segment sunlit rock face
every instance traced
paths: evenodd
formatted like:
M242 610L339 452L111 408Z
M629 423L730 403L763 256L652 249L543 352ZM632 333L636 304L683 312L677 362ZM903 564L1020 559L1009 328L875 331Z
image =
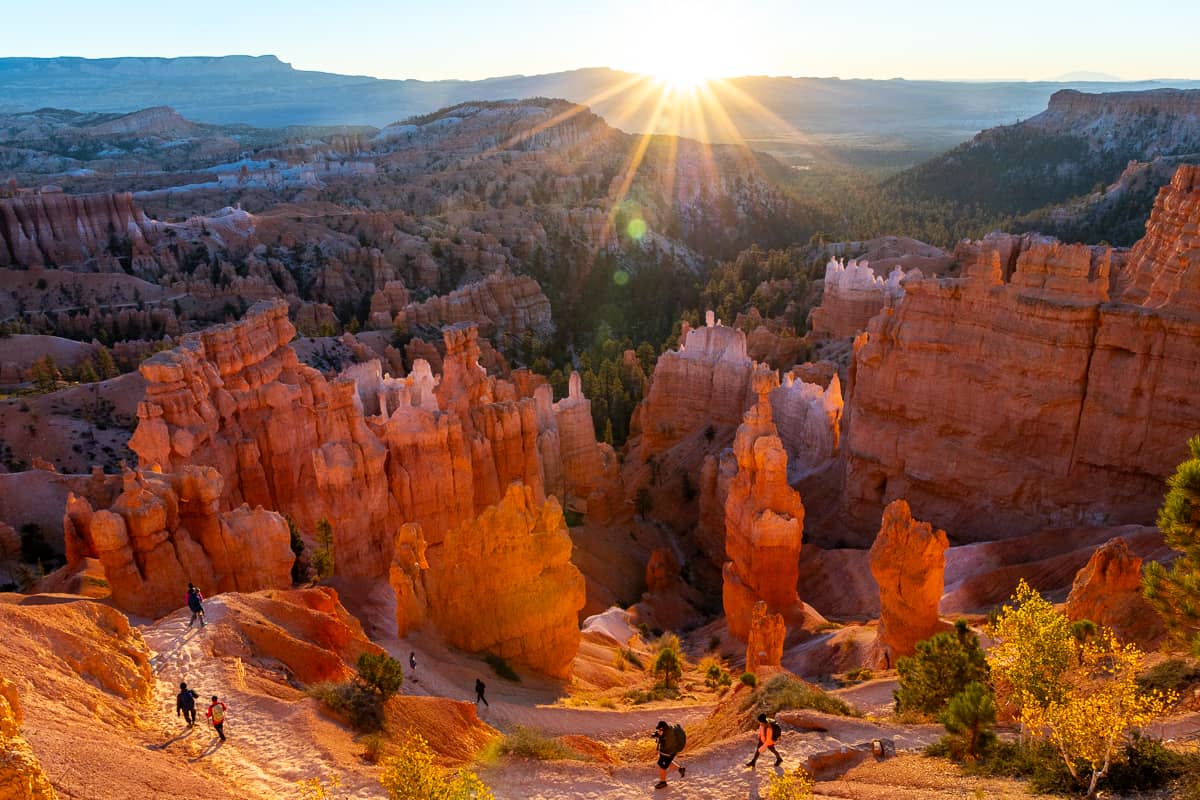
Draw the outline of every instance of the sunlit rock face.
M132 444L148 477L158 467L168 475L191 475L203 467L211 479L203 491L205 507L237 536L250 536L245 514L288 514L310 538L319 520L328 520L333 532L336 574L388 580L397 596L397 629L404 632L430 621L459 646L491 650L550 674L563 674L578 642L576 616L583 603L582 577L569 561L571 546L562 523L561 502L567 501L600 515L611 514L621 501L620 478L612 448L596 442L588 402L573 375L569 397L552 404L548 386L523 378L511 383L489 376L479 365L481 349L476 327L464 324L445 327L441 375L420 359L402 379L385 374L378 362L358 363L333 380L299 363L288 343L294 335L284 303L260 303L239 322L210 329L146 361L140 369L148 384ZM114 574L128 575L132 589L119 600L158 614L169 600L137 582L136 565L111 559ZM164 561L162 583L188 576L193 568ZM196 583L225 590L220 566ZM84 555L122 549L97 545L95 536L80 548ZM475 623L456 604L465 596L473 597ZM237 511L242 502L258 504L273 511ZM191 552L185 537L166 525L180 543L175 549ZM468 588L464 582L495 583L488 592ZM484 620L486 636L475 630Z
M876 646L876 663L883 668L893 668L898 658L914 654L916 644L937 632L941 626L938 611L944 585L945 555L949 545L945 532L913 519L908 504L903 500L896 500L886 508L879 533L870 551L870 570L879 588L880 617Z
M1165 633L1161 618L1142 596L1142 558L1132 552L1124 538L1115 537L1097 549L1088 562L1076 575L1067 602L1067 614L1073 620L1089 620L1101 626L1111 628L1121 641L1135 642L1144 647L1152 647L1162 640Z
M757 672L760 667L779 666L782 659L784 644L786 636L786 624L782 615L770 612L766 603L760 600L752 607L746 651L746 672Z
M1200 201L1195 169L1184 169L1161 192L1143 238L1126 266L1107 249L1036 241L1021 251L1009 278L997 251L960 279L908 281L901 304L878 315L856 343L846 438L846 513L866 539L888 501L904 496L926 518L965 541L1004 538L1046 527L1149 521L1161 499L1163 481L1186 455L1186 440L1200 428L1200 407L1194 400L1200 357L1200 251L1195 247ZM1134 287L1121 295L1121 284Z
M437 550L430 552L429 607L430 617L449 642L466 650L490 652L552 676L565 677L580 643L578 613L585 603L584 577L570 561L572 546L561 509L556 498L539 501L530 487L513 483L500 503L487 509L476 518L448 532Z
M110 242L114 236L128 241L132 268L151 258L149 243L157 239L158 223L148 219L134 203L131 193L69 195L59 191L0 198L0 267L26 267L76 264L91 260L102 270L121 272L121 265L110 251Z
M3 754L0 758L0 796L12 800L56 800L58 795L50 783L36 755L21 734L23 714L16 685L4 676L0 674L0 750Z
M804 509L799 494L787 484L787 455L772 420L770 393L779 383L774 371L761 367L754 374L753 385L758 401L746 414L735 439L733 450L736 460L736 470L730 478L725 503L725 547L728 560L723 567L723 604L730 633L745 642L749 636L751 612L756 602L764 601L772 613L794 613L800 606L797 585L804 519Z
M810 323L815 334L839 338L851 337L866 329L868 321L886 307L891 307L905 295L902 282L908 279L918 279L923 275L918 268L905 272L899 265L892 269L886 278L878 276L866 261L851 260L847 262L832 259L827 263L821 305L812 311Z
M161 616L184 604L184 587L193 582L205 594L290 586L293 559L287 522L277 513L247 506L220 512L221 478L213 468L186 467L178 473L126 472L123 491L109 509L93 509L86 499L68 496L64 526L70 568L78 568L85 556L100 559L116 606L143 616Z

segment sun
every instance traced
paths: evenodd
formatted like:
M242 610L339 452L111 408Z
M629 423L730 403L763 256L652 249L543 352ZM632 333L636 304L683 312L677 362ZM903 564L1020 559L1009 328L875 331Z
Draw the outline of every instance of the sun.
M746 38L738 35L738 19L726 5L710 0L691 0L687 2L667 0L649 0L638 15L638 24L630 29L628 37L621 43L624 56L618 59L634 71L655 79L664 89L673 92L692 92L717 79L738 75L751 53L746 50Z

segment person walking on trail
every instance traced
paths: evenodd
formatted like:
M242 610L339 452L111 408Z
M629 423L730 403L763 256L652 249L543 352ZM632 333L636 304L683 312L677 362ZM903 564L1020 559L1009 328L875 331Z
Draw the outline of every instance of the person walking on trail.
M218 696L214 695L211 699L212 703L206 713L206 717L210 720L222 743L227 739L223 731L223 726L226 715L226 705L222 702L220 702Z
M180 682L180 691L177 696L176 711L178 717L182 714L189 728L194 727L196 716L196 701L199 696L196 691L188 688L186 682Z
M686 744L686 736L681 725L669 726L665 721L659 720L652 735L657 741L657 750L658 754L657 765L660 771L660 781L655 785L655 789L661 789L667 787L667 774L669 769L673 767L677 769L681 778L685 776L686 767L677 761L677 756Z
M416 659L414 651L410 651L409 661L410 669L411 670L415 671L416 667Z
M776 756L775 766L779 766L783 760L775 746L781 734L781 729L777 721L773 718L768 718L764 712L756 718L759 724L757 730L758 746L752 758L745 766L752 768L756 766L759 755L768 750Z
M475 702L476 706L478 706L479 702L483 702L486 707L490 707L485 695L486 686L482 680L477 678L475 685L475 690L477 698Z
M188 629L199 618L201 629L206 625L202 603L203 598L198 588L189 582L187 593L187 606L192 612L191 618L188 624Z

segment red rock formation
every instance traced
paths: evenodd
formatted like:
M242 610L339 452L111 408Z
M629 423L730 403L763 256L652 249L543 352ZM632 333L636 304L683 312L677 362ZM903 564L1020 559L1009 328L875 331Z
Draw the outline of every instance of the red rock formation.
M1200 246L1200 230L1196 227L1200 216L1200 165L1181 165L1170 183L1159 191L1145 235L1132 249L1127 268L1127 280L1131 284L1123 299L1156 308L1180 303L1195 310L1198 305L1196 292L1198 260L1194 253Z
M109 510L93 510L87 501L69 494L64 524L70 570L79 569L83 556L100 559L116 605L139 615L160 616L185 604L181 588L193 582L206 594L290 586L293 557L287 523L278 513L244 507L221 513L217 510L222 483L215 470L189 467L173 475L126 472L124 490Z
M1141 571L1142 559L1131 553L1125 540L1118 536L1097 549L1085 567L1078 572L1067 600L1067 615L1073 620L1087 619L1099 625L1112 629L1120 640L1137 643L1143 647L1154 647L1166 633L1162 620L1142 595Z
M473 652L486 651L553 676L566 677L580 640L577 616L585 601L584 578L570 560L572 547L560 506L554 497L539 503L531 487L511 484L500 503L483 511L477 518L448 532L439 546L429 548L429 614L449 643Z
M787 479L787 455L772 422L770 392L779 384L776 374L760 366L754 375L753 384L758 400L738 430L733 449L738 469L730 481L725 506L725 548L728 559L723 568L723 604L730 633L744 641L748 638L751 612L756 601L765 601L770 612L793 613L800 605L797 592L798 566L803 530L804 510L799 494L790 488Z
M389 581L396 599L397 636L404 637L411 629L420 627L424 621L427 602L424 584L424 573L429 567L426 557L426 545L419 525L409 523L402 526L396 537L389 573Z
M0 522L0 562L5 561L13 560L19 557L21 552L21 540L16 530L6 523Z
M667 591L673 588L679 580L680 565L672 550L668 548L656 548L651 554L646 567L645 581L648 592L653 593Z
M1200 406L1191 401L1200 369L1200 308L1191 289L1200 279L1198 250L1182 250L1200 212L1200 193L1185 173L1161 194L1131 269L1153 271L1168 261L1179 265L1175 279L1162 272L1164 282L1176 287L1152 295L1165 298L1158 307L1106 302L1112 266L1105 253L1088 248L1036 243L1021 253L1011 282L1005 283L998 257L965 279L908 282L903 303L877 317L856 347L847 439L846 508L861 532L873 525L884 503L905 496L933 521L967 540L1001 538L1055 525L1137 522L1150 519L1161 498L1162 482L1185 455L1185 442L1200 426Z
M536 280L528 276L501 271L492 273L479 282L468 284L446 295L436 296L422 303L409 303L398 310L392 318L392 325L403 324L410 329L419 325L439 327L464 323L474 323L486 336L498 332L518 336L529 330L542 337L553 333L550 304ZM391 297L398 297L399 293L393 289L386 298L390 308ZM382 310L385 301L381 298L378 304Z
M852 260L846 264L832 258L827 264L821 305L812 311L810 320L813 333L834 338L851 337L866 329L868 321L884 308L892 305L903 296L902 281L909 277L918 278L922 274L916 269L908 276L899 266L893 270L886 280L876 275L867 262Z
M603 521L611 517L621 503L622 491L618 457L611 445L597 442L591 410L591 402L583 396L579 374L573 371L569 380L568 396L553 405L554 424L558 432L559 461L561 465L564 499L568 507L578 508L594 520Z
M769 612L767 604L763 600L754 604L751 614L746 654L746 672L757 672L760 667L778 667L781 663L786 635L786 625L782 615Z
M937 632L941 626L938 611L944 583L945 553L949 545L945 532L913 519L907 501L895 500L885 510L880 531L870 551L870 570L879 587L880 621L877 633L877 663L884 668L893 668L898 657L914 655L916 644Z
M36 755L21 734L23 715L16 685L0 674L0 758L0 796L8 800L55 800L58 796L48 779Z
M110 249L110 239L115 238L124 249L126 239L132 253L131 267L150 257L149 241L157 238L157 223L147 219L128 193L75 195L47 191L0 199L0 267L61 265L91 263L94 271L120 271L121 266Z

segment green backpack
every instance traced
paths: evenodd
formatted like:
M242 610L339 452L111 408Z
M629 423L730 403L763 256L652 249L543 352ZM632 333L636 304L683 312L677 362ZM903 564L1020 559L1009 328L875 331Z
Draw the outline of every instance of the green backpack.
M686 733L681 725L677 724L664 731L662 742L664 752L674 755L682 751L686 745Z

